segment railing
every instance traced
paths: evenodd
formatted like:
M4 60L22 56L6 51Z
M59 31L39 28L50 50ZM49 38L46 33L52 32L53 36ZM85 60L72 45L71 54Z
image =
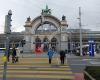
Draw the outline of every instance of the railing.
M97 80L91 76L88 72L84 71L84 72L88 77L90 80Z

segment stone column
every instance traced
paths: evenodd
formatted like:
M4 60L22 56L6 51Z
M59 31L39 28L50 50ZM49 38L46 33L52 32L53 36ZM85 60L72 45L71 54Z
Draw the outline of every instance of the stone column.
M60 28L61 28L60 34L61 42L61 50L66 50L67 49L68 51L68 36L66 32L67 30L68 25L66 19L66 18L63 14L61 24Z
M29 16L26 21L24 26L25 28L25 33L24 38L26 42L26 43L23 48L23 52L26 53L31 53L32 52L31 47L31 43L32 45L31 41L31 37L32 35L31 34L31 30L32 26L31 25L31 20Z

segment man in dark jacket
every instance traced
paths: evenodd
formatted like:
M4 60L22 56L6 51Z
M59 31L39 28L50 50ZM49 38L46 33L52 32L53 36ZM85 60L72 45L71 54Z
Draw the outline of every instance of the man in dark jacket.
M15 46L12 50L12 63L13 63L17 62L15 61L16 55L16 51Z
M65 51L61 50L60 53L60 58L61 64L64 64L64 61L66 56L65 55Z

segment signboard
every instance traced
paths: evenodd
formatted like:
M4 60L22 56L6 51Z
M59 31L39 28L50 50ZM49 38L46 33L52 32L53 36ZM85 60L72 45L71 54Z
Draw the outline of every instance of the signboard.
M94 56L95 49L95 45L93 40L89 40L88 43L89 41L89 54L90 56Z

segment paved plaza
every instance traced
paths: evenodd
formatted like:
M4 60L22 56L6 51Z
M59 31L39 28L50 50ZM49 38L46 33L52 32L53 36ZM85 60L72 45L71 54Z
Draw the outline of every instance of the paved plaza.
M9 80L13 80L11 79L18 80L40 80L38 79L43 80L48 80L46 79L50 80L48 79L57 80L68 80L66 79L70 80L73 80L74 78L74 74L73 74L71 69L69 65L67 63L64 65L60 65L58 61L58 58L56 57L53 58L52 63L53 64L48 64L48 58L38 56L37 58L33 57L24 57L24 55L22 59L22 57L20 58L18 63L14 63L8 62L7 77ZM3 68L3 64L4 63L0 62L0 77L2 80Z
M60 63L59 56L58 54L54 54L53 61L52 59L52 64L48 64L48 61L47 54L35 55L37 54L20 54L19 62L15 63L13 63L12 64L11 59L10 57L10 62L8 62L7 76L8 80L48 80L46 79L51 80L51 79L54 80L82 80L84 77L83 72L86 66L91 65L95 65L100 66L100 62L99 61L100 59L99 54L94 57L86 56L76 56L72 54L71 55L69 54L66 55L65 65L61 65ZM3 68L2 56L4 55L1 55L0 58L0 80L2 80Z

